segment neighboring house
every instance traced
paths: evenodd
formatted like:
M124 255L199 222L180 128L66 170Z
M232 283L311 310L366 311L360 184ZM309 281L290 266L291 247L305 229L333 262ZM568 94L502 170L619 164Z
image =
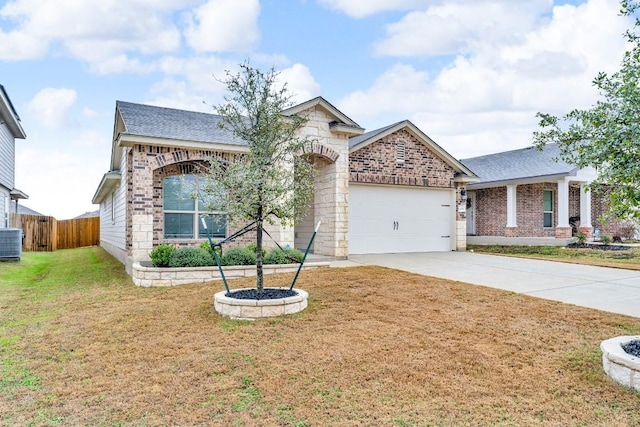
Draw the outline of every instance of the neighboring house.
M15 175L15 139L25 139L26 135L21 125L19 116L14 107L4 87L0 84L0 228L4 228L8 227L8 223L10 210L10 201L29 198L26 194L14 187Z
M91 218L100 216L100 211L98 210L94 211L92 211L86 212L73 218L74 219Z
M466 227L463 197L467 183L477 181L478 177L434 142L412 123L404 121L367 133L358 124L320 96L283 111L283 115L300 114L308 119L300 132L316 139L302 154L312 157L318 173L311 212L301 223L292 228L273 227L268 230L281 245L305 247L317 222L323 221L313 246L314 253L344 259L350 254L368 253L464 250L466 246ZM116 107L110 170L103 176L92 202L100 205L101 245L120 260L130 273L132 263L149 259L149 252L160 243L174 243L178 245L195 245L206 238L198 220L201 214L217 215L219 219L212 232L217 239L227 236L242 225L226 224L224 212L201 212L199 203L189 197L189 183L195 180L201 166L211 157L233 160L234 155L249 151L247 145L219 127L220 116L118 101Z
M10 209L10 213L16 213L21 215L25 215L44 216L44 215L34 210L29 208L24 205L20 204L16 201L11 201Z
M597 178L596 170L589 168L581 169L559 160L559 150L556 144L549 144L541 151L533 147L460 160L480 177L480 181L467 186L467 231L469 244L505 243L548 244L564 244L578 230L582 230L590 236L595 227L614 236L625 225L613 222L608 224L599 223L599 218L608 211L604 195L593 194L585 187Z

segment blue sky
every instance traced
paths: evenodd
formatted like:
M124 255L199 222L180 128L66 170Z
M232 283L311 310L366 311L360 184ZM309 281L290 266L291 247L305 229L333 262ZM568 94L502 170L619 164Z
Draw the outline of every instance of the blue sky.
M28 139L16 143L16 187L30 195L24 205L64 220L97 208L90 201L109 163L116 100L204 111L222 101L223 89L213 76L222 76L248 58L253 65L265 69L275 67L299 102L321 95L369 131L408 118L453 156L463 158L528 146L536 126L535 112L540 111L562 114L575 107L587 108L598 98L590 83L599 71L616 71L626 45L621 35L631 22L618 15L618 0L114 0L14 0L0 2L0 84L4 85L20 115Z

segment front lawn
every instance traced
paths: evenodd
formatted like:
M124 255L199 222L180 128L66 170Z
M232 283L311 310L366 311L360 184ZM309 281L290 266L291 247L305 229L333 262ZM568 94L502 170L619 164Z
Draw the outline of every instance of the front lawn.
M521 257L590 265L606 267L640 270L640 247L630 247L630 249L621 251L614 251L587 249L581 249L551 246L514 246L492 245L469 245L467 249L474 252L500 255Z
M543 426L640 425L640 394L626 390L603 376L599 342L617 335L640 334L640 319L562 304L503 291L375 267L316 270L302 273L297 286L310 292L310 307L295 316L250 323L221 318L212 308L213 294L223 288L221 282L168 288L136 288L119 263L97 247L42 253L24 253L22 263L0 263L0 425L181 426ZM292 275L266 276L268 287L289 284ZM253 279L231 280L232 287L253 286Z

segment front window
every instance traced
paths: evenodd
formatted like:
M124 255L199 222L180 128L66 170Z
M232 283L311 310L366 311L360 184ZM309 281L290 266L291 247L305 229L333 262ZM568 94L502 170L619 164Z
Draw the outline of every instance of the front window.
M545 228L549 228L553 227L553 191L549 190L544 190L543 199L543 219Z
M207 232L201 224L200 218L204 217L212 238L222 238L226 236L226 216L222 210L222 202L212 210L208 209L209 204L205 204L200 198L196 197L197 179L195 175L182 175L163 178L164 237L168 239L202 239L207 237Z

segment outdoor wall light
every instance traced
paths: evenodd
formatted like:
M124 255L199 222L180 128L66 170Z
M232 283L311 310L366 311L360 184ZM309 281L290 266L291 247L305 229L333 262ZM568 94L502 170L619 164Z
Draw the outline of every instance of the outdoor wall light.
M466 189L462 188L464 189L461 189L460 194L462 201L467 200L467 196Z

